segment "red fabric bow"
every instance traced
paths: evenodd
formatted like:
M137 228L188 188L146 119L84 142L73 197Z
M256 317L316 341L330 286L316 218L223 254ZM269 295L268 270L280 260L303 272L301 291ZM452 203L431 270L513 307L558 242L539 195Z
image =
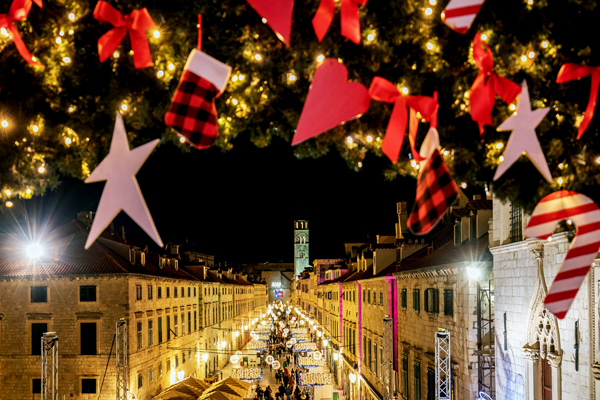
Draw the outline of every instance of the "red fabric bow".
M588 127L593 117L597 102L597 98L600 82L600 67L594 67L570 63L566 63L561 68L557 77L557 83L562 83L581 78L591 75L591 89L588 104L582 121L578 129L577 140L581 137Z
M356 44L360 44L361 34L358 6L366 6L367 0L341 0L341 34ZM322 41L330 26L333 20L335 11L335 0L322 0L312 21L313 26L318 40Z
M98 40L98 49L101 62L105 61L117 48L128 31L132 48L134 52L133 57L135 68L145 68L153 66L150 50L146 34L146 30L156 26L146 8L132 11L129 15L124 16L118 11L105 1L100 0L95 7L93 14L94 18L100 21L112 24L115 27L106 33Z
M390 103L394 103L394 105L390 119L382 145L382 150L393 163L397 162L404 139L408 120L409 122L409 139L413 156L416 161L422 161L423 159L415 148L415 141L418 128L418 121L417 112L435 128L437 125L437 112L438 106L437 91L433 97L423 96L406 96L402 95L395 85L383 78L379 77L375 77L369 89L369 95L373 100ZM407 111L407 105L410 111L410 120Z
M481 136L484 132L484 125L492 125L492 119L491 112L494 106L496 93L507 103L512 103L521 91L521 87L508 79L500 76L493 71L493 55L488 45L481 38L481 34L477 33L473 42L473 56L475 63L480 70L470 90L470 101L471 115L472 119L478 123ZM485 50L481 47L485 45Z
M32 5L32 0L14 0L11 5L8 14L0 14L0 28L4 28L10 32L14 43L24 60L33 65L40 66L43 66L37 62L33 61L32 57L13 22L16 21L21 21L27 17ZM42 6L41 0L37 0L36 2L41 8Z

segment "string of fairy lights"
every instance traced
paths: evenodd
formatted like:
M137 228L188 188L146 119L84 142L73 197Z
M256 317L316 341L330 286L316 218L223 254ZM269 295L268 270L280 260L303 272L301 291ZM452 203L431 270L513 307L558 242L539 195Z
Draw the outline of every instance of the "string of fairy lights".
M223 141L226 145L234 127L234 118L244 118L267 103L270 93L267 83L255 71L251 73L238 68L232 73L226 92L226 105L229 109L219 110L221 114L218 120ZM76 24L78 20L89 12L82 4L72 3L71 8L61 20L56 30L51 55L41 60L47 68L70 68L74 63ZM512 43L513 50L508 63L498 64L495 69L501 76L512 75L519 71L530 71L538 60L555 58L559 49L550 40L549 32L545 32L536 43ZM185 61L174 59L154 49L162 42L168 41L170 31L167 26L160 24L148 33L148 39L153 48L154 69L156 77L167 85L174 79L178 79ZM420 9L421 16L419 29L429 33L421 44L435 70L442 64L441 59L444 43L431 33L434 24L438 23L441 13L436 0L424 0ZM357 157L355 168L362 169L366 150L380 151L383 137L382 133L370 132L355 132L346 137L345 147ZM266 49L258 41L258 33L249 34L253 39L242 45L242 53L245 59L253 63L270 62ZM0 195L5 206L9 208L13 206L15 197L28 198L35 194L34 185L25 181L18 187L2 186ZM29 122L25 131L31 138L25 136L14 141L15 146L25 146L45 133L45 120L39 115ZM504 142L486 144L486 167L494 167L503 161L502 153ZM64 127L61 137L63 146L86 146L91 141L89 137L80 138L79 134L69 127ZM30 154L27 168L41 176L47 175L49 167L43 154ZM460 84L458 88L462 95L457 97L451 107L456 108L460 114L469 113L469 85ZM362 30L363 46L379 46L380 33L371 25ZM551 102L545 98L531 100L535 108L551 106L559 123L565 108L558 102ZM558 176L554 183L557 188L563 187L571 179L569 162L563 162L558 165ZM11 116L0 111L0 130L3 134L16 133L19 129L18 124L13 124ZM135 113L141 99L123 98L118 109L124 115ZM60 87L58 74L45 73L42 67L31 65L37 74L43 75L45 85ZM282 78L285 84L293 85L310 73L290 69ZM495 36L493 29L479 27L482 41L493 44ZM6 28L0 28L0 51L12 41L11 34ZM411 84L403 79L396 84L401 94L407 97L411 92ZM323 53L313 55L315 61L308 65L309 72L317 68L328 56ZM416 177L420 164L410 158L399 162L411 165L407 172ZM447 163L452 163L455 151L444 148L442 153ZM528 10L545 5L542 1L524 0ZM123 57L122 51L115 50L110 61L115 66ZM90 173L88 163L84 160L81 164L81 176L85 179ZM508 115L517 109L513 102L499 112ZM78 113L78 105L74 102L65 106L68 113ZM583 115L580 111L575 117L575 129L582 122ZM468 64L476 71L471 48ZM177 137L180 145L187 146L185 137ZM465 181L458 183L461 188L466 189L468 185ZM393 43L394 39L385 37L385 43ZM125 53L132 57L133 49ZM594 162L600 165L600 156ZM33 60L38 61L34 53ZM250 97L253 103L249 104Z

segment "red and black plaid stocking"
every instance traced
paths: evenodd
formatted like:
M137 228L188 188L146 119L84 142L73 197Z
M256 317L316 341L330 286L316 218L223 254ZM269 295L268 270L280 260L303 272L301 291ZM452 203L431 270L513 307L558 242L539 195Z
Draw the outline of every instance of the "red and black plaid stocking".
M408 227L411 232L416 235L424 235L430 232L442 218L450 206L457 198L458 189L451 176L437 148L436 148L427 160L424 168L420 171L417 184L416 200L408 220Z
M193 50L188 59L176 90L173 96L171 105L165 116L165 123L175 129L197 148L201 149L210 148L218 134L218 118L214 101L223 91L227 83L231 69L230 67L198 50Z

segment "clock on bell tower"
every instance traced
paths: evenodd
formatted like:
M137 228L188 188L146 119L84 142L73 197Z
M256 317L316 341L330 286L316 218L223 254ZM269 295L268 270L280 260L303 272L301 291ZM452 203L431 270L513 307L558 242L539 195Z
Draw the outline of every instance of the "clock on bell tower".
M295 259L294 257L295 273L296 276L300 275L309 264L309 241L308 220L299 220L294 222L294 245Z

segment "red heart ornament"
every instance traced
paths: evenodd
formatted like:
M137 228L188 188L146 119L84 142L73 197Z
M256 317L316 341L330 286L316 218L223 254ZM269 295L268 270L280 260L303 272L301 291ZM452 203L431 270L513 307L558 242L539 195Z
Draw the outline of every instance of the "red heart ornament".
M346 67L335 59L326 59L317 69L308 93L291 146L293 146L320 134L345 122L360 116L368 110L370 102L368 91L364 85L356 82L347 82L348 73Z
M262 18L266 19L266 23L272 28L279 39L289 46L294 0L247 0L248 2Z

